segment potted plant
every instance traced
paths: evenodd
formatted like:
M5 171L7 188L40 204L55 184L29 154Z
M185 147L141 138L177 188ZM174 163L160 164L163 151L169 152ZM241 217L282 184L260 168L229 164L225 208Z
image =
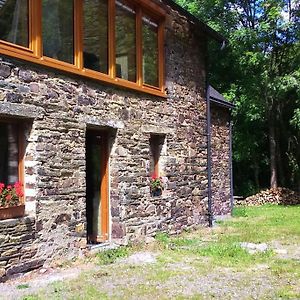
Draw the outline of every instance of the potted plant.
M21 217L24 215L25 210L25 206L21 201L21 199L24 195L23 190L23 186L21 182L17 182L13 185L5 185L4 183L0 183L0 220Z
M154 173L151 177L150 187L151 195L154 196L161 196L163 191L165 187L164 178Z

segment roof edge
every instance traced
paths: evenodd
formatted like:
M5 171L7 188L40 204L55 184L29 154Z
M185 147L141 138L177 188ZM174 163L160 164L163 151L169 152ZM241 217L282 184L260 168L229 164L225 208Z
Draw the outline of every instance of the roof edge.
M216 103L215 104L226 108L231 109L235 108L235 105L232 103L226 100L225 99L219 92L210 85L208 87L208 91L209 99L212 103Z
M179 12L183 15L187 17L188 19L196 24L201 27L202 30L211 37L217 41L223 44L227 43L229 41L223 35L219 33L209 26L204 22L199 19L182 7L176 3L172 0L162 0L162 2L168 5Z

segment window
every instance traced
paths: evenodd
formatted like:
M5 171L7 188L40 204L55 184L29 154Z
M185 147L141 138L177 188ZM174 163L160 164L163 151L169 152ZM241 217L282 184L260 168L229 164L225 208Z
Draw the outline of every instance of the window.
M160 159L162 148L164 144L165 137L161 135L151 134L150 139L151 161L150 159L150 170L151 174L155 174L157 177L161 176L160 163Z
M12 123L0 122L0 182L6 185L14 184L18 181L23 182L23 158L22 160L23 134L21 128L18 124Z
M29 47L29 31L28 8L28 0L2 0L0 3L0 40L2 40L25 47Z
M158 30L159 26L156 22L144 16L143 19L143 28L142 26L143 39L142 43L143 47L143 73L144 83L150 85L155 86L159 86L158 77L159 77L158 70Z
M129 6L123 1L116 1L116 71L117 77L131 81L136 82L136 14L134 8Z
M74 34L73 23L73 0L42 0L42 31L43 51L43 55L55 59L73 64L74 62L74 43L73 38Z
M83 53L84 67L91 70L98 71L102 73L108 74L108 0L86 0L83 4L84 19L83 28L84 32L83 37Z
M76 74L99 80L124 87L160 96L165 97L164 84L164 42L163 40L165 11L158 5L151 1L141 0L43 0L39 1L31 0L0 0L0 53Z

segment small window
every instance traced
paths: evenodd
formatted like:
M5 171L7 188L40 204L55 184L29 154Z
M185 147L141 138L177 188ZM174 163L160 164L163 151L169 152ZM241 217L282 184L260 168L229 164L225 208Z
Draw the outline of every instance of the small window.
M154 134L150 136L150 148L151 152L150 169L151 175L156 175L157 177L161 176L160 163L160 157L162 149L164 142L164 136Z
M0 182L6 184L6 185L13 184L19 180L19 144L18 129L16 125L7 123L0 123Z
M42 28L43 50L43 55L58 60L74 64L74 40L73 36L74 31L73 18L73 0L42 0Z
M83 6L84 4L84 38L83 36L84 50L83 54L84 62L84 67L88 69L94 70L103 73L108 74L108 0L85 0Z
M0 3L0 39L5 41L25 47L29 48L29 34L28 1L26 0L2 0Z
M115 28L116 36L116 73L117 77L134 82L136 82L136 14L135 10L124 1L116 1L116 30Z
M158 77L159 79L158 72L158 24L154 21L147 17L143 17L143 26L142 30L143 40L142 42L143 46L143 73L144 83L149 85L159 87Z

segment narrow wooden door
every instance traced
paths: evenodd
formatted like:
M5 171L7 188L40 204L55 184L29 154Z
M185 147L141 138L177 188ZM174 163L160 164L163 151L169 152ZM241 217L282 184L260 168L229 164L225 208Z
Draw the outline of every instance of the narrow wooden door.
M107 132L90 130L87 132L86 147L86 193L87 229L87 235L88 243L100 243L108 240L108 231L109 215L108 211L109 207L108 203L109 199L108 194L108 137Z

